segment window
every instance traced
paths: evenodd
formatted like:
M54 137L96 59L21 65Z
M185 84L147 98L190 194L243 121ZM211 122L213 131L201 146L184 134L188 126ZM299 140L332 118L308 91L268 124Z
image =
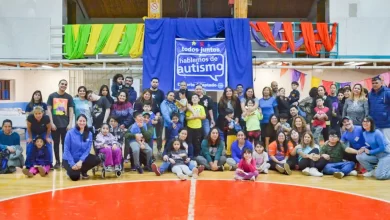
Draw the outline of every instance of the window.
M0 80L0 100L10 100L11 93L10 88L11 80Z

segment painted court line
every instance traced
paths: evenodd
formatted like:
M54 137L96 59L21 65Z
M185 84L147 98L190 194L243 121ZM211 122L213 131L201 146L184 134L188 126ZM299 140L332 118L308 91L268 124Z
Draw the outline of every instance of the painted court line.
M189 200L188 211L188 220L193 220L194 218L195 207L196 191L196 179L194 178L191 179L190 192Z

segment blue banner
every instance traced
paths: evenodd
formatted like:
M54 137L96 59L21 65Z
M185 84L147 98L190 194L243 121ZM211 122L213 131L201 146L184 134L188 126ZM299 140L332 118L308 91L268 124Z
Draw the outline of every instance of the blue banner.
M227 63L227 55L226 51L225 40L204 40L200 41L194 40L188 40L176 39L175 44L175 59L174 82L174 90L180 90L180 82L184 81L187 82L188 90L194 90L197 84L201 84L206 91L222 91L228 86L227 81L227 72L228 68Z

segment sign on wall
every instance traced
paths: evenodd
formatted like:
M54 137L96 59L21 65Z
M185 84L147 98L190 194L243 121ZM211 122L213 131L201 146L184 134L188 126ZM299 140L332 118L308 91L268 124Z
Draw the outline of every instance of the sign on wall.
M176 39L175 44L175 59L174 82L174 90L180 90L180 82L185 81L187 84L189 90L194 90L197 84L202 84L204 89L207 91L223 91L227 84L227 71L228 69L226 48L224 39L218 40L190 40Z

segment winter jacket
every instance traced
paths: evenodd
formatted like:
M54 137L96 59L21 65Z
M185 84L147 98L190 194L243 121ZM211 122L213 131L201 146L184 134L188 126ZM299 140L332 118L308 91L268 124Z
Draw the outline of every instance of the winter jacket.
M390 128L390 89L383 86L382 87L377 93L373 88L369 94L368 98L369 106L369 114L373 119L375 123L378 128Z
M50 158L50 151L49 151L47 146L46 145L39 149L35 146L32 147L30 158L29 156L31 166L36 166L34 165L42 166L51 165Z
M104 135L100 132L96 137L95 143L95 147L98 149L104 148L104 145L107 145L111 147L115 144L119 146L117 147L121 147L120 143L118 142L116 137L113 134L109 133L106 135Z

